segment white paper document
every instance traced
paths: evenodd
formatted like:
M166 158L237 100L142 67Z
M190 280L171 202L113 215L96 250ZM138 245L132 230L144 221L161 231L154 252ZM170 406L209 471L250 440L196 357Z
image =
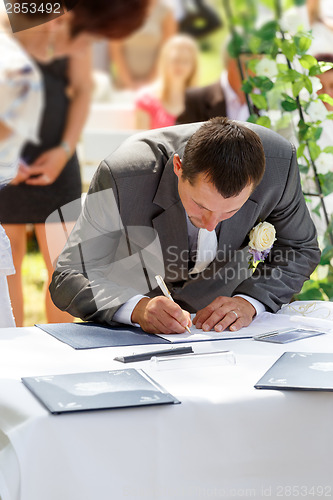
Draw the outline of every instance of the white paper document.
M173 343L176 342L186 342L214 340L252 338L256 335L273 331L279 331L289 327L293 327L304 326L319 329L326 333L333 331L333 326L332 321L297 315L290 316L264 312L255 318L249 326L243 328L238 331L234 332L228 330L221 332L217 332L213 330L206 332L193 326L191 328L191 334L187 333L179 334L159 334L159 336L168 340Z

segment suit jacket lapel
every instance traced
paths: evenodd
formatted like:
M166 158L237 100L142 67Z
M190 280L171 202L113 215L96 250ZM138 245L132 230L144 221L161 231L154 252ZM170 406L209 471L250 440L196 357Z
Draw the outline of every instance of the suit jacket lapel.
M188 255L188 239L186 218L185 211L178 195L178 180L173 171L173 156L167 162L154 199L154 203L162 208L163 212L153 219L152 223L159 236L165 265L165 277L167 281L171 282L181 281L187 279L188 275L187 261Z
M219 258L223 260L230 259L228 252L232 252L241 248L244 246L244 235L247 235L255 224L260 210L257 202L249 198L247 201L239 211L229 219L222 222L220 231L218 248L219 254Z

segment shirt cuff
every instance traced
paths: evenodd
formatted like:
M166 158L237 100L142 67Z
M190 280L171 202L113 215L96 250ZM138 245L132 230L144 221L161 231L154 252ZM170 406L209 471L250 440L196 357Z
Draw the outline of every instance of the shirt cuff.
M125 324L131 325L133 326L140 327L140 325L136 323L133 323L131 320L132 313L135 307L140 300L146 296L142 295L136 295L123 304L115 313L112 318L114 321Z
M256 314L257 316L263 312L266 311L266 307L261 302L254 298L246 295L240 294L238 294L233 297L241 297L248 301L256 310Z

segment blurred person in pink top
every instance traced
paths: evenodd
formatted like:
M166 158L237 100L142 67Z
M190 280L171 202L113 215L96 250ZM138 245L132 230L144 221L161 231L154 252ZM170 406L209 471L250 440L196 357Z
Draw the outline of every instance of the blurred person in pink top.
M136 100L136 129L153 129L175 125L177 116L183 111L185 104L185 93L187 89L196 85L198 69L198 49L195 41L189 35L176 35L167 41L162 50L159 63L159 77L155 83L149 86L143 88L138 92Z

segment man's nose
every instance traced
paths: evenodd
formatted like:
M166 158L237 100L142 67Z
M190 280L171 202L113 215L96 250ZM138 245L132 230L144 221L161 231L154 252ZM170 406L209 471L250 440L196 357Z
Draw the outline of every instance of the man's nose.
M205 215L203 219L204 224L204 228L208 230L209 231L213 231L216 227L220 221L220 220L215 214L211 212L211 213Z

